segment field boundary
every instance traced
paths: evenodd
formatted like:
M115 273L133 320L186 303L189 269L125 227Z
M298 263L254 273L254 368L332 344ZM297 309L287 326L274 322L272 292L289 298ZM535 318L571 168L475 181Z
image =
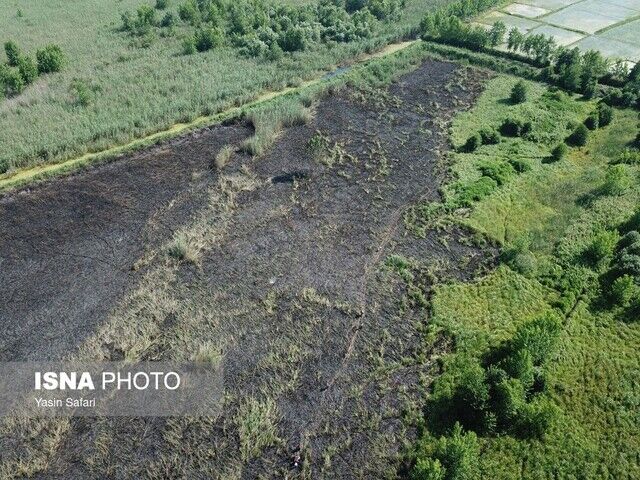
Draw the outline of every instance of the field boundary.
M209 127L240 116L247 110L266 103L274 99L301 92L309 87L328 82L349 71L355 66L362 66L375 59L390 56L421 41L418 40L408 40L400 42L388 44L380 50L354 58L351 63L345 66L339 66L312 79L304 81L301 85L273 91L268 90L261 93L253 100L212 115L198 117L192 121L184 123L177 123L168 128L163 129L151 134L100 151L88 153L52 164L44 164L16 170L0 175L0 195L4 194L32 183L43 181L55 176L69 174L87 167L113 160L119 156L146 148L164 141L175 139L184 134L203 128ZM336 70L340 75L330 75Z

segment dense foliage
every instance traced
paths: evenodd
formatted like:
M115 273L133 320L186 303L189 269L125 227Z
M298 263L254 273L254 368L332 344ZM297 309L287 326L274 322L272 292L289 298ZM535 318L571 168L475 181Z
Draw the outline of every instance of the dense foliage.
M224 45L236 47L247 56L277 59L284 53L305 50L317 44L335 42L350 42L371 37L378 22L397 18L404 4L402 0L324 0L317 4L300 6L274 5L264 0L244 0L231 2L226 0L188 0L178 6L178 15L181 21L196 28L195 33L183 40L184 53L201 52ZM169 11L161 21L156 18L154 9L147 5L141 5L135 13L125 12L122 16L122 28L137 36L146 36L152 34L154 28L174 27L176 18Z
M23 53L15 42L11 41L7 41L4 45L4 49L8 61L4 64L0 64L0 98L20 94L26 86L34 82L39 74L55 72L62 70L64 62L64 56L60 48L55 45L50 45L41 49L36 52L37 63L29 56Z

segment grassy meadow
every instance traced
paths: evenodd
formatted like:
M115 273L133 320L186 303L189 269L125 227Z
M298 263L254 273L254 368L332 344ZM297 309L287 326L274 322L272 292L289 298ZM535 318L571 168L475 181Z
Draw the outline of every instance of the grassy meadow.
M59 44L69 61L62 72L43 76L19 95L0 102L0 163L2 171L69 158L90 151L95 151L167 128L176 123L224 110L235 104L244 103L262 91L296 84L361 53L393 40L416 28L422 13L439 3L420 0L409 0L399 19L391 23L380 22L373 38L357 42L320 47L286 55L281 60L269 61L240 56L235 49L225 47L191 55L182 55L182 39L194 30L180 21L171 36L158 36L146 47L140 46L136 39L120 31L122 13L147 2L140 0L125 0L114 2L68 0L57 2L28 1L0 3L0 41L14 40L27 54L33 55L36 49L50 43ZM85 97L80 103L75 85L84 85ZM180 1L172 0L167 11L175 12ZM6 60L1 52L0 61Z
M640 204L639 165L625 165L628 183L613 194L605 189L609 171L625 149L632 145L638 129L638 113L630 110L616 110L611 125L591 131L586 146L570 148L565 157L553 163L549 157L551 148L566 137L595 107L595 103L527 81L527 101L515 104L508 98L517 79L501 75L490 81L475 108L458 116L452 126L451 139L458 152L452 154L452 180L444 192L447 221L465 225L502 249L498 268L468 284L458 282L437 286L430 306L434 326L455 338L456 350L444 363L444 383L459 374L456 363L469 356L483 363L512 339L519 327L552 311L562 317L562 326L553 355L540 367L545 385L529 398L549 400L559 413L543 435L530 437L509 432L477 433L477 467L467 470L477 476L428 476L415 478L571 479L631 479L640 477L639 385L640 359L636 348L640 341L640 326L636 311L626 311L605 300L608 287L605 280L610 256L595 262L588 258L599 232L619 230L621 235ZM505 164L519 158L528 160L527 168L503 175L503 183L462 209L456 201L462 190L495 170L481 170L488 158ZM524 137L502 138L498 144L482 145L472 152L461 152L468 138L480 129L497 127L507 116L532 121L532 131ZM421 449L433 449L438 440L428 424ZM579 287L568 287L572 271ZM420 210L431 215L426 221L433 223L433 208Z

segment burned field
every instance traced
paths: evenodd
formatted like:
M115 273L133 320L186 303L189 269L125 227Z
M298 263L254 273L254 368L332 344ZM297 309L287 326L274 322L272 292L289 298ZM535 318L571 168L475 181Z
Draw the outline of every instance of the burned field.
M457 231L433 232L421 239L407 233L402 219L407 208L422 201L435 200L446 173L447 126L455 113L472 105L487 75L449 63L428 61L385 88L347 88L327 93L313 105L313 117L305 124L285 129L266 154L253 157L235 148L252 133L245 124L215 127L102 167L6 197L0 201L1 282L12 292L0 306L5 335L0 350L5 360L69 355L77 358L154 360L206 358L221 365L226 394L219 418L61 419L1 427L3 472L60 478L377 478L395 475L403 439L412 437L403 420L421 409L424 390L438 369L437 358L449 347L443 338L426 344L423 335L428 319L422 301L434 279L469 278L490 260ZM217 153L229 145L234 149L228 162L218 170L210 168Z

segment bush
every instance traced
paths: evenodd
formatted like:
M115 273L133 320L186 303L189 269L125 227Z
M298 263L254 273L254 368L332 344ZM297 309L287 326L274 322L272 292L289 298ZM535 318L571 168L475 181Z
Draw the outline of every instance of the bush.
M617 245L617 251L623 250L635 244L640 244L640 232L633 230L627 233L623 236L622 236Z
M606 195L622 195L631 185L631 180L626 168L624 165L613 165L608 168L605 177L605 181L602 187L602 192Z
M501 139L500 134L495 128L486 128L479 131L482 140L482 144L488 145L500 143Z
M505 184L515 173L514 167L509 163L502 161L486 161L479 165L479 169L483 175L493 179L500 186Z
M164 16L160 24L163 27L171 27L177 24L177 20L175 16L172 12L167 12Z
M638 293L638 288L634 282L634 278L630 275L624 274L613 281L611 285L610 294L611 300L617 305L624 308L629 307L631 304L633 299L637 297Z
M510 345L510 351L514 352L522 350L528 351L535 366L539 366L548 358L555 348L561 329L562 323L557 315L552 313L548 313L520 326L517 331Z
M599 115L597 111L595 111L590 113L587 117L584 122L584 125L590 130L596 130L599 126Z
M613 118L613 108L606 104L602 102L600 102L597 107L597 110L599 127L603 127L608 125L612 122Z
M566 142L570 145L578 147L586 145L588 138L589 134L589 130L587 128L584 124L579 124L575 129L569 137L567 137Z
M194 38L195 46L198 52L203 52L215 48L223 44L223 38L222 34L219 30L212 28L199 28L195 33Z
M20 94L25 88L25 83L19 71L14 69L7 68L0 71L0 86L4 85L4 92L7 96L16 95Z
M156 0L155 8L159 10L163 10L167 8L169 3L168 0Z
M524 437L531 438L542 439L547 431L557 422L560 414L560 410L552 401L542 397L539 397L524 405L520 411L517 426L518 433Z
M11 66L18 66L19 58L20 60L21 54L19 48L15 42L11 41L7 41L4 45L5 52L7 57L7 63Z
M482 138L480 134L477 133L468 138L462 149L465 152L469 152L469 153L473 152L482 145Z
M178 12L180 19L193 25L199 25L201 21L201 15L197 5L194 0L189 0L178 7Z
M483 176L472 183L458 188L457 191L457 204L462 207L467 207L472 206L473 202L478 201L490 194L499 186L495 180L486 176Z
M527 98L527 94L528 90L526 84L520 79L514 86L511 91L510 99L513 104L517 104L525 102Z
M195 38L193 36L189 36L184 39L182 44L183 52L184 54L189 55L194 53L197 51L196 48Z
M59 46L55 45L50 45L38 50L36 54L38 68L38 72L42 74L47 73L59 72L63 67L65 61L65 57Z
M602 230L597 232L594 237L586 252L587 256L592 262L596 264L613 256L620 237L617 230L610 231Z
M530 162L526 159L518 158L514 159L510 159L508 162L514 169L517 173L524 173L531 170L532 167Z
M38 69L35 63L31 58L26 56L22 56L18 61L18 70L25 84L31 84L37 78L38 74Z
M565 157L568 151L568 148L566 144L562 143L555 146L551 152L551 156L550 157L551 161L555 162L559 161Z
M512 118L506 118L503 122L500 128L500 133L505 136L514 137L520 136L523 132L525 124L521 120Z

